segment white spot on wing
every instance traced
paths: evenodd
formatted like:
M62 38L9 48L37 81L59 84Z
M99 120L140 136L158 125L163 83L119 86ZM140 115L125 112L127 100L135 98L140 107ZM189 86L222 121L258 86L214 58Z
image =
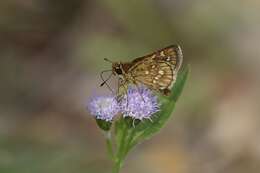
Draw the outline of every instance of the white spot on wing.
M157 72L162 75L164 74L164 71L160 70Z

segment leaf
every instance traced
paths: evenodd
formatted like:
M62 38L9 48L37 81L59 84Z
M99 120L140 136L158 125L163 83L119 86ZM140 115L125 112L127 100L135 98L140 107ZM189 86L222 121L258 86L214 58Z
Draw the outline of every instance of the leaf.
M128 151L134 146L141 141L145 139L148 139L162 128L170 117L174 109L176 103L183 89L189 73L189 66L186 66L182 72L177 76L177 80L172 89L171 94L169 97L161 97L160 100L162 104L161 107L161 111L154 115L151 122L151 120L145 120L138 124L133 130L131 135L131 139L128 140L129 145L127 148Z
M99 127L103 130L105 131L109 131L112 124L113 123L104 120L98 119L96 119L96 122Z
M116 161L122 161L126 155L127 148L130 134L132 127L128 124L131 123L131 119L127 118L125 118L121 116L115 123L115 138L116 146L117 150L115 156Z
M120 117L115 123L115 138L116 142L115 140L117 146L120 146L120 144L122 141L125 134L124 129L126 129L126 127L127 127L123 117Z

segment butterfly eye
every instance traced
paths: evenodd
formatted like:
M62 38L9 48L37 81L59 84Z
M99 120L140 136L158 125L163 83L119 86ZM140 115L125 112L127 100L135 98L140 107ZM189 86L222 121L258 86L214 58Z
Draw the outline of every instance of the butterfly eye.
M117 68L116 66L115 71L118 75L121 75L122 74L122 70L118 67Z

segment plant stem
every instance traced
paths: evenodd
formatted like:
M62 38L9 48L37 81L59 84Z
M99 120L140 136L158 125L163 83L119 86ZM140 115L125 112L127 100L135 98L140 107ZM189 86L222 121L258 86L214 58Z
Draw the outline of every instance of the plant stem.
M121 166L122 168L124 157L125 159L125 153L126 147L125 149L126 145L127 130L127 126L125 124L122 130L122 134L120 142L118 147L117 152L114 158L114 165L112 173L119 173Z
M108 131L105 136L106 136L106 141L107 151L109 156L112 161L114 161L115 158L114 157L113 147L111 137L111 133L112 132Z
M134 133L134 129L131 129L128 136L129 136L126 143L126 148L125 155L127 155L129 151L129 150L133 149L132 148L131 144L133 139Z
M112 172L113 173L119 173L119 171L122 165L121 162L122 164L121 160L117 160L114 162L114 166Z

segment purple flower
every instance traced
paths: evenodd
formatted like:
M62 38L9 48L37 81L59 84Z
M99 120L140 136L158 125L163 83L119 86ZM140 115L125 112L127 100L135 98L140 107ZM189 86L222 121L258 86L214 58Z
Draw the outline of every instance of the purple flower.
M121 111L123 113L124 117L131 117L134 119L140 119L138 120L147 119L151 119L151 116L155 113L159 111L159 105L157 97L152 93L152 91L147 88L143 86L136 87L130 86L128 90L126 95L123 96L123 98L120 103Z
M91 100L88 105L88 108L91 114L97 119L99 119L107 121L112 121L113 117L120 111L120 108L117 101L114 97L110 96L98 96L100 97L96 97Z

